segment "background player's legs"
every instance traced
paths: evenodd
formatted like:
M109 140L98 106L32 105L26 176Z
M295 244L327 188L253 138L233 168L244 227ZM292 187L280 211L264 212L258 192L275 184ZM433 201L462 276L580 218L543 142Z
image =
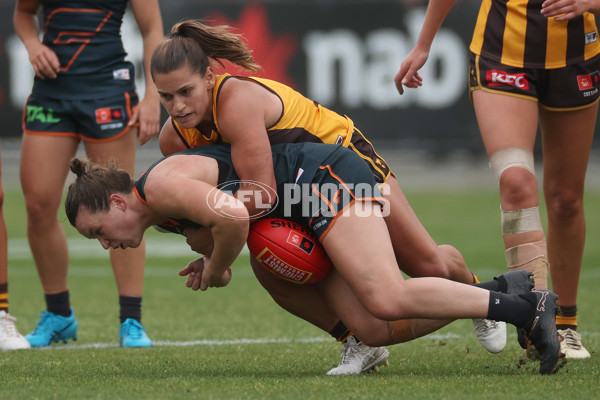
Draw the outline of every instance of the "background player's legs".
M32 252L45 294L54 294L67 290L68 250L64 231L57 217L65 181L69 170L70 159L75 155L78 144L78 139L24 134L22 143L20 176L25 199L27 215L27 233Z
M1 176L2 178L1 160L0 162L0 350L12 350L28 348L30 347L29 343L18 331L15 325L15 318L9 314L8 269L8 243L7 232L3 209L4 195Z
M152 344L141 325L141 306L144 278L145 256L145 242L137 248L124 249L110 249L110 258L119 294L121 326L120 337L121 345L127 347L146 347ZM110 160L116 161L119 167L125 169L135 179L135 158L137 142L137 128L132 128L123 137L107 142L97 142L85 141L86 153L90 159L100 164L105 164ZM131 335L127 335L130 330Z
M584 187L586 171L594 134L598 103L591 107L576 111L554 112L542 109L540 111L543 140L544 168L544 192L548 216L548 253L553 291L559 295L558 303L561 307L562 315L557 317L557 326L564 337L562 349L567 358L588 358L591 354L582 346L579 334L574 332L577 328L577 293L585 241L586 225L584 213Z
M512 96L485 92L481 90L475 90L472 95L475 110L483 142L499 180L503 239L506 251L507 266L512 269L524 269L534 273L537 289L547 288L547 261L545 236L540 221L538 187L533 162L533 150L538 124L538 106L537 102ZM488 111L494 109L493 113Z
M76 338L77 325L70 307L67 276L68 270L68 249L65 233L57 217L70 160L76 153L79 140L73 137L62 137L24 134L22 143L20 175L27 215L27 233L31 250L45 295L47 310L38 323L38 328L26 337L33 346L44 346L56 341ZM57 329L63 331L57 338L53 332Z

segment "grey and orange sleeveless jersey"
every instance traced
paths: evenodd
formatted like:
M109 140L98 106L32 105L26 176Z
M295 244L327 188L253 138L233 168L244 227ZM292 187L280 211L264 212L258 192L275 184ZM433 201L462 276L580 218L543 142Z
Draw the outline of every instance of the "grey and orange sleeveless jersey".
M282 200L285 196L285 185L289 183L301 185L305 183L311 183L317 171L322 164L335 163L339 158L351 157L356 166L355 170L365 170L367 176L372 177L367 167L354 152L341 146L311 143L290 143L272 145L272 153L277 185L277 194ZM146 197L144 188L148 174L157 164L172 156L202 156L212 158L217 161L219 169L218 185L227 183L227 190L232 194L236 193L240 185L240 180L234 169L229 145L221 143L216 145L196 147L164 157L150 166L133 185L137 197L146 204ZM163 229L175 233L182 234L184 229L190 227L199 227L197 223L184 219L172 219L159 226ZM279 216L277 209L272 215ZM375 185L374 179L371 183Z
M521 68L555 69L560 68L589 59L600 53L600 44L594 15L587 12L568 21L559 21L543 16L540 12L543 0L483 0L476 23L470 49L473 53L503 64Z
M111 96L118 93L134 90L134 68L130 62L125 61L126 53L123 46L120 31L128 0L105 0L101 1L83 0L42 0L43 43L56 53L60 62L60 70L56 79L34 79L33 94L52 98L75 100L83 100Z

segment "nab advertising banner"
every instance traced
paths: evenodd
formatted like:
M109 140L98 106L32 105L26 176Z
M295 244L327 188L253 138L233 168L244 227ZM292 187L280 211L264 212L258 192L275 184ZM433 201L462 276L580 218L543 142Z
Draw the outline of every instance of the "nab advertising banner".
M428 62L420 72L425 84L420 89L407 89L402 97L397 93L393 79L402 61L416 41L422 24L427 3L419 0L310 1L226 1L160 0L166 35L174 23L189 18L203 19L208 24L225 24L235 27L244 37L264 71L257 75L287 83L308 97L340 113L348 115L368 138L390 141L408 148L426 148L441 155L459 148L479 155L483 150L467 89L468 63L468 48L480 1L458 0L435 39ZM15 1L0 1L0 117L2 121L0 132L2 136L19 136L23 106L31 89L33 74L25 49L12 28L12 14ZM142 40L132 15L129 10L122 31L129 59L136 65L138 90L143 96L142 62Z

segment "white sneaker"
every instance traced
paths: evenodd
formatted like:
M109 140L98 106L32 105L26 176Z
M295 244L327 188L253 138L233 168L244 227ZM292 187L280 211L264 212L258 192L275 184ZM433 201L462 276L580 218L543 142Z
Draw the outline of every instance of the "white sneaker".
M505 347L507 334L506 327L506 323L501 321L496 321L485 319L473 319L474 330L477 338L483 347L490 352L495 354L501 352Z
M561 351L567 359L583 359L590 358L591 356L587 349L582 345L581 339L581 335L575 331L569 328L563 330L559 329L558 333L563 339L560 345Z
M3 309L0 313L0 350L9 350L26 349L30 348L30 344L17 330L15 324L16 318L7 313Z
M354 338L350 336L344 344L344 348L340 351L342 358L338 366L328 371L326 375L355 375L372 370L377 372L380 365L389 366L388 360L389 354L388 350L384 347L369 347L360 342L358 344Z

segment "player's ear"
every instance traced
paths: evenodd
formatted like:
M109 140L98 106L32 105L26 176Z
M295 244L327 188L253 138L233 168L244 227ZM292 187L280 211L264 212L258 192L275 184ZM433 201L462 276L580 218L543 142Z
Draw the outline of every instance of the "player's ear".
M117 210L124 211L127 209L127 203L126 201L121 195L117 194L111 194L109 198L110 200L111 206L115 206Z
M215 72L213 68L214 67L208 66L204 76L205 81L206 79L207 88L212 89L214 88L216 76Z

